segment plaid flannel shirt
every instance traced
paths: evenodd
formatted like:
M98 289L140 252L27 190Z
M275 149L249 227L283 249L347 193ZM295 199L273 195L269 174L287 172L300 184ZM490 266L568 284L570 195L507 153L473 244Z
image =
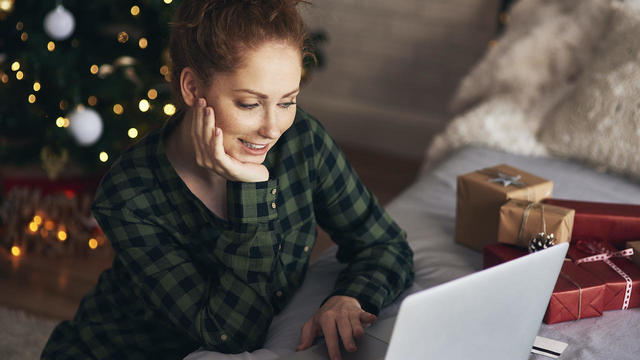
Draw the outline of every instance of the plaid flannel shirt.
M105 358L116 359L179 358L199 348L228 353L252 351L261 347L273 316L284 308L304 279L319 224L339 246L337 259L349 265L340 273L332 295L347 295L357 298L364 309L374 314L397 297L413 281L412 254L402 231L363 185L336 144L315 119L298 108L294 122L267 155L265 163L270 173L269 181L254 183L227 182L227 221L215 216L187 187L172 167L163 150L162 139L172 128L168 126L151 133L123 155L103 178L94 201L93 212L116 252L112 267L102 274L95 289L84 298L73 320L63 322L54 330L43 352L43 358Z

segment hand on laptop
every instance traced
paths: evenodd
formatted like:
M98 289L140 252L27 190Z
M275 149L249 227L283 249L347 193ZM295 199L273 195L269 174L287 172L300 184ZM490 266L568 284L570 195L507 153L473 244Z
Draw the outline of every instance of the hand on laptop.
M346 296L333 296L326 301L323 305L304 325L301 332L301 342L295 351L300 351L308 348L313 344L313 340L318 336L324 335L330 357L332 360L341 359L341 354L339 344L339 336L346 350L352 352L357 350L355 339L364 335L364 327L371 325L376 321L376 316L361 309L360 303L355 298Z

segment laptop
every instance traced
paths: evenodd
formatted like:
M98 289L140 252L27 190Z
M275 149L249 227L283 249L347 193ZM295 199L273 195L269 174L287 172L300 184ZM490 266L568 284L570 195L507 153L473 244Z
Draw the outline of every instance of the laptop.
M569 245L564 243L410 295L402 302L397 317L381 320L367 329L365 336L357 341L358 351L352 353L342 352L343 360L371 360L476 359L507 360L528 359ZM324 340L308 349L283 358L287 360L322 360L329 359Z

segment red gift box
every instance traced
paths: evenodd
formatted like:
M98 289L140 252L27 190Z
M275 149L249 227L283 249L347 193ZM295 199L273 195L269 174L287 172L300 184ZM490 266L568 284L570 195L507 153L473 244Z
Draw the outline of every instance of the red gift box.
M620 252L608 242L595 238L587 238L583 239L574 239L566 255L582 268L600 279L606 283L604 299L604 310L613 310L640 307L640 268L631 262L628 258L633 252L631 248Z
M613 243L616 247L620 248L624 247L626 241L636 240L640 239L640 205L619 204L553 199L547 199L543 201L546 203L568 208L575 210L574 225L572 233L572 239L591 237L600 238Z
M566 259L551 296L549 304L543 320L546 324L551 324L565 321L578 320L582 318L597 317L602 315L604 304L605 283L598 278ZM486 245L483 250L483 266L487 268L526 255L527 251L505 244Z

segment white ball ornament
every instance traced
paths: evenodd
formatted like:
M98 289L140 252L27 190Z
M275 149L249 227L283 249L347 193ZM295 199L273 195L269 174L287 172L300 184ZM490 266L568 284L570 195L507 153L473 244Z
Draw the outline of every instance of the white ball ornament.
M44 19L44 28L46 33L52 38L56 40L64 40L71 36L75 27L75 20L71 12L66 9L62 5L58 5L57 7L46 15Z
M69 120L69 125L68 129L76 141L83 146L89 146L94 144L99 139L102 134L103 128L103 123L99 113L92 109L79 106L68 116Z

